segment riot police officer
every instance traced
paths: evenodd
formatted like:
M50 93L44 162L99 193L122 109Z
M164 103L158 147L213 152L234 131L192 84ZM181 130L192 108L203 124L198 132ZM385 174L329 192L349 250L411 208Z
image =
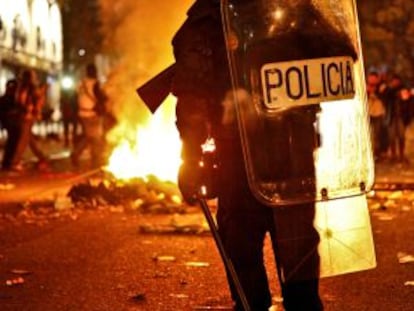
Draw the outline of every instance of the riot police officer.
M172 42L176 62L174 76L172 82L172 92L177 98L176 116L178 129L183 143L182 155L183 161L179 175L179 187L187 202L192 203L200 185L200 170L198 164L202 155L201 146L208 136L214 137L216 144L216 156L219 168L216 187L207 195L218 197L218 205L217 220L219 233L227 253L234 265L251 309L255 311L267 311L271 304L271 296L263 258L263 247L266 234L270 234L277 264L283 299L285 310L322 310L323 306L318 292L318 268L319 258L317 252L310 255L306 265L298 268L311 276L303 279L290 277L289 262L298 254L282 254L281 251L295 251L287 245L278 244L276 234L282 234L285 229L290 230L290 222L284 221L295 216L299 213L306 226L311 226L314 212L313 204L299 204L295 213L280 213L258 201L249 188L238 127L230 112L228 96L228 92L231 88L231 81L228 67L226 47L220 11L219 0L196 0L187 13L187 19L175 35ZM231 277L227 277L237 311L243 310L242 304L234 287ZM318 237L315 231L309 230L308 248L313 249L318 243ZM314 110L305 115L312 124Z

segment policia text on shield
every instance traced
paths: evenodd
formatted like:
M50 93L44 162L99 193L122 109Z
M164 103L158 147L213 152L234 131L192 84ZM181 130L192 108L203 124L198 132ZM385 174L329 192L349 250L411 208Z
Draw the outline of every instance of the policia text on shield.
M279 108L291 105L306 105L335 100L350 99L355 96L353 65L353 60L349 57L331 57L329 58L324 58L301 61L293 61L278 63L265 64L262 68L261 72L263 84L263 92L264 104L269 108Z

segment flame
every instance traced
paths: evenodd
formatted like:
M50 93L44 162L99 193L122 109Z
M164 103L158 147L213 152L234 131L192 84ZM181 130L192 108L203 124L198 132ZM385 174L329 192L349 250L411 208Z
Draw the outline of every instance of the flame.
M129 179L153 175L162 180L176 182L180 163L181 142L175 126L175 101L173 96L168 97L154 115L149 115L148 109L137 97L136 88L167 67L175 60L171 51L171 41L177 30L187 17L186 13L194 0L174 0L166 2L159 0L125 0L121 1L99 0L101 12L103 30L105 34L104 51L108 59L104 64L103 73L106 77L105 89L112 101L111 108L119 123L107 136L107 140L112 146L116 146L109 158L106 169L119 179Z
M176 182L177 180L178 170L182 160L180 156L181 150L181 141L175 126L175 118L173 113L171 113L172 105L172 98L167 98L167 100L149 120L146 124L141 123L134 128L135 132L129 140L128 133L118 133L121 138L117 145L110 156L106 170L110 171L116 178L126 180L138 177L146 178L151 175L154 175L161 180ZM125 127L120 127L114 131L126 131Z

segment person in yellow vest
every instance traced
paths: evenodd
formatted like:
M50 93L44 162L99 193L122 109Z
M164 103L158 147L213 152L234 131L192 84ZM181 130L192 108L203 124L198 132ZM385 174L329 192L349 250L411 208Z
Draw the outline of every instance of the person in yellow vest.
M95 65L91 63L86 66L86 75L80 82L77 89L77 102L78 108L77 115L82 128L82 135L74 147L71 156L72 163L75 167L79 165L79 160L84 151L88 148L90 148L91 154L90 168L97 167L103 164L104 129L103 128L103 116L105 109L105 103L107 98L101 87L97 77L97 69Z

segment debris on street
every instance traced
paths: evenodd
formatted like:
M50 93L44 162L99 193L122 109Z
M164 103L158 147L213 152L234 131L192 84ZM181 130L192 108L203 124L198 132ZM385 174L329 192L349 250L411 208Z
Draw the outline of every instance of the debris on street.
M23 277L18 277L16 278L10 279L6 281L6 285L9 286L15 286L24 284L25 281Z
M382 221L390 221L394 219L394 216L390 215L382 215L378 216L378 219Z
M207 262L202 262L192 261L190 262L186 262L185 265L189 267L207 267L211 265Z
M12 274L21 275L27 275L31 274L31 272L26 270L20 269L14 269L10 271Z
M165 223L146 223L142 224L139 228L141 233L151 233L166 234L170 233L193 234L201 234L209 232L209 228L207 223L204 217L201 213L196 214L174 214L170 217L169 222Z
M55 197L54 204L54 208L57 210L65 210L70 209L74 207L73 203L69 196L56 194Z
M154 261L167 262L171 262L176 261L176 257L172 256L164 255L160 256L154 256L153 259Z
M183 209L180 192L174 183L162 181L155 176L151 176L146 179L141 178L137 178L126 181L119 180L108 177L103 179L91 180L75 185L71 188L68 194L74 204L87 206L106 205L129 205L132 209L137 208L144 212L149 211L153 211L161 209L165 211L168 209L176 212Z
M230 306L196 306L191 309L194 311L230 311L234 310L234 308ZM270 311L275 311L278 309L274 309Z
M399 252L397 255L399 262L399 263L403 264L410 263L414 262L414 256L403 252Z
M174 182L162 181L154 176L123 181L106 175L97 177L91 177L64 190L51 192L49 196L43 196L37 199L31 199L19 204L13 213L0 214L0 221L6 221L15 224L29 224L39 226L47 226L51 221L62 219L76 221L81 215L90 211L95 212L126 213L149 214L153 215L160 214L169 214L167 222L161 223L157 220L144 221L139 227L139 233L162 234L210 234L210 229L198 206L190 206L183 202L178 186ZM215 204L209 204L211 208L215 208Z
M5 212L4 214L0 214L0 223L5 222L10 223L16 225L28 224L42 227L48 224L52 221L62 219L77 220L79 216L83 211L81 209L75 210L70 209L64 210L55 210L53 201L40 201L38 202L27 202L23 205L16 206L12 212Z
M134 295L130 298L134 301L137 302L141 302L146 300L146 297L144 293L138 293Z
M189 298L189 296L185 294L169 294L169 296L173 298L177 298L182 299Z

